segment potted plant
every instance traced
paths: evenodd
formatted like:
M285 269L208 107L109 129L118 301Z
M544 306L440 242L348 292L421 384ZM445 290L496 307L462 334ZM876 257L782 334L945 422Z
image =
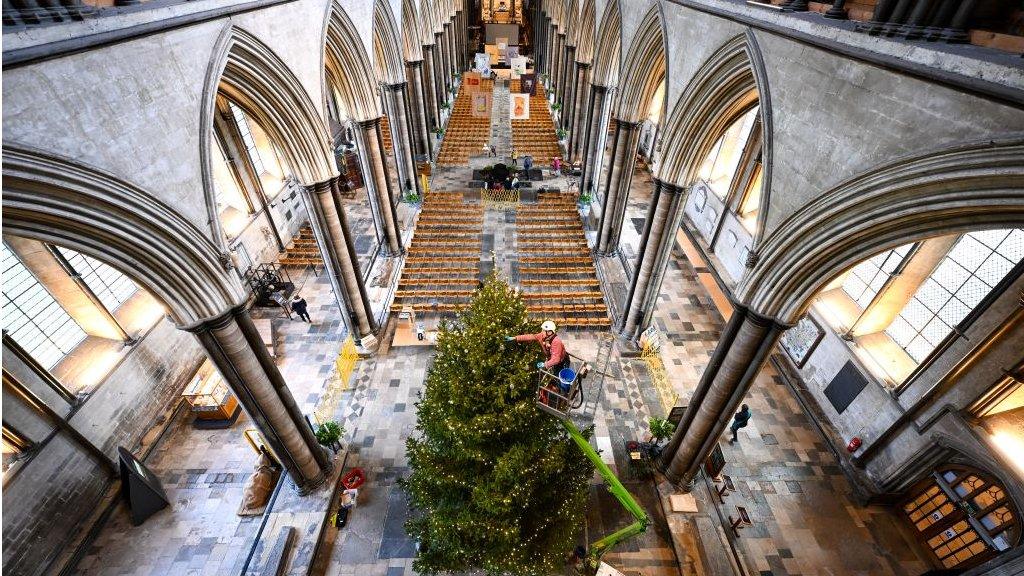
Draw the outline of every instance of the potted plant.
M559 141L561 141L565 140L568 133L566 129L561 128L557 128L559 129L556 129L556 135Z
M322 445L330 448L336 453L340 448L340 440L345 431L343 426L334 421L328 421L318 426L315 433L318 442Z
M439 138L443 137L444 133L445 133L445 129L441 127L437 127L434 131L437 137Z
M445 110L449 109L450 108L450 104L449 101L445 100L447 101L441 103L440 107Z
M561 109L562 105L558 102L554 102L551 106L552 111L557 112Z
M586 206L592 201L592 195L588 192L584 192L579 195L578 202L582 208Z
M671 437L675 429L675 424L665 419L654 417L649 418L649 432L656 448L662 441Z

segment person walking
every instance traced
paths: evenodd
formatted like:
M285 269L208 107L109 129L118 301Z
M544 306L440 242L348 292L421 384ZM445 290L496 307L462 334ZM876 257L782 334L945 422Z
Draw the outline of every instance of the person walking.
M730 427L732 434L732 439L729 440L730 444L735 443L738 439L737 434L739 429L747 426L751 417L751 413L748 405L743 404L740 411L735 414L734 417L733 422Z
M307 302L298 294L296 294L291 304L291 308L300 318L308 323L311 323L311 319L308 313L307 306Z

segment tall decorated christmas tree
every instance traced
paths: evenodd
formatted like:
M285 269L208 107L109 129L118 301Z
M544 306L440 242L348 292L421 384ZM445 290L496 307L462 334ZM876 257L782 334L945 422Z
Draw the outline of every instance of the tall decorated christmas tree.
M496 275L492 274L454 324L443 326L438 335L436 357L426 379L425 392L418 406L417 434L406 442L412 474L403 482L414 510L406 531L420 543L414 569L425 574L479 570L492 574L551 574L561 570L581 531L589 484L594 468L564 432L558 420L535 407L536 362L542 358L539 345L504 341L504 336L538 330L528 319L525 307L518 295Z

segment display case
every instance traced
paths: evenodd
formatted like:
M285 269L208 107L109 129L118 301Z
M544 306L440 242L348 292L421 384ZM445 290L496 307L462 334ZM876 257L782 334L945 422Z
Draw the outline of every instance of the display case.
M218 424L225 427L230 426L237 417L240 410L238 403L221 374L207 360L200 368L182 394L191 407L192 412L195 416L195 424L199 427L217 427Z

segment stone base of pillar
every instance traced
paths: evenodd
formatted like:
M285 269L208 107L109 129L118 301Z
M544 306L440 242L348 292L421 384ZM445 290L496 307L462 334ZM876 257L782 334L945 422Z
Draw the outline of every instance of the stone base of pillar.
M333 471L334 467L333 461L328 454L328 463L326 468L315 478L303 485L292 484L295 493L301 496L306 496L322 486L323 486ZM325 453L326 449L322 448Z
M366 358L375 355L379 347L379 341L376 335L365 335L357 342L357 352L360 357Z

